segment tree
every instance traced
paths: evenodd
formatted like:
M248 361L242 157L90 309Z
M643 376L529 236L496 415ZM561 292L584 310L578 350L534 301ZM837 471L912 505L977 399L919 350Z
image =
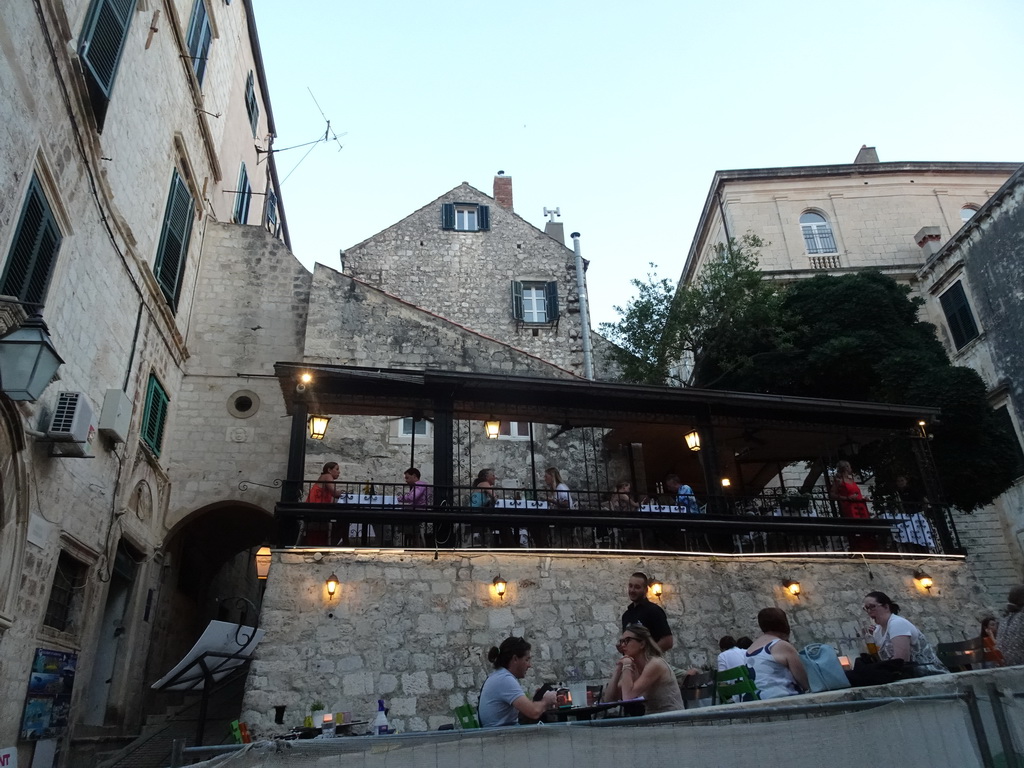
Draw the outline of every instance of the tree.
M716 245L714 256L706 262L694 284L675 289L672 282L649 273L647 282L632 281L639 293L625 308L615 307L621 318L617 323L602 323L601 330L619 347L614 354L626 380L642 383L665 383L671 376L690 386L726 388L753 366L756 358L784 355L788 347L789 325L784 315L779 286L764 279L758 268L758 253L764 242L755 235L747 234L737 241Z

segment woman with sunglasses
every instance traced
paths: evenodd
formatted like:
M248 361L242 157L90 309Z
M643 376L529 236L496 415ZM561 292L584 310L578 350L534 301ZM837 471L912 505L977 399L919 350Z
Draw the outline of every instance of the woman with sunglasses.
M642 625L632 624L625 627L615 648L623 655L617 662L610 681L605 686L602 697L603 701L627 700L643 696L645 700L645 710L647 714L680 710L684 708L678 682L671 668L663 658L661 650L653 640L650 631Z
M879 658L883 661L898 659L910 666L911 675L922 676L949 672L941 663L926 638L911 622L899 615L899 605L891 600L885 593L874 591L866 594L862 607L874 624L868 631L876 647Z
M488 657L495 669L488 677L481 690L478 709L481 727L493 727L518 725L520 713L530 720L538 720L546 710L553 708L556 702L556 692L552 690L545 693L541 701L531 701L524 693L520 683L532 665L531 646L524 638L512 636L505 639L499 647L491 647Z

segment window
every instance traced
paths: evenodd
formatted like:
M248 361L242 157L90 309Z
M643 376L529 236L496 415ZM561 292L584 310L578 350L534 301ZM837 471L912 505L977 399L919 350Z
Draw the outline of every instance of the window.
M43 622L44 625L63 632L72 627L77 613L77 609L81 604L81 593L84 588L87 567L63 551L59 555Z
M832 230L825 217L818 213L808 211L801 215L800 220L801 230L804 238L807 254L833 253L837 252Z
M200 86L202 86L207 65L207 60L212 34L208 13L204 0L195 0L192 13L187 39L188 52L191 60L193 70Z
M248 77L245 96L246 106L253 137L257 137L259 118L259 109L256 98L254 83L254 74L250 70Z
M415 424L411 416L400 420L398 427L398 437L412 437L414 434L417 437L423 437L431 433L428 428L429 422L425 419L416 419Z
M968 205L961 208L960 213L961 222L965 223L969 221L974 215L978 210L978 208L974 206Z
M79 55L83 64L90 99L98 128L102 129L115 78L127 38L128 30L137 0L93 0L86 18L79 44Z
M233 216L233 221L242 224L247 224L249 209L252 193L244 161L241 165L237 186Z
M513 315L515 319L527 323L547 323L554 322L558 317L558 299L556 282L526 282L512 281Z
M265 217L264 222L266 227L269 232L276 237L278 233L278 203L276 193L272 190L268 190L266 197Z
M186 184L176 169L172 178L154 270L158 282L172 309L176 311L193 220L193 201Z
M1007 406L1005 405L994 408L994 413L998 427L1009 437L1013 445L1014 449L1011 459L1014 469L1014 477L1017 478L1024 476L1024 453Z
M529 422L500 421L499 430L499 439L529 439Z
M952 336L955 347L958 351L979 335L979 332L961 282L957 280L940 298L940 303Z
M442 229L461 231L484 231L489 230L489 206L483 205L460 203L444 203L442 207Z
M10 296L31 304L42 304L50 280L62 237L37 177L33 174L0 283L0 295Z
M148 383L141 432L141 439L153 452L156 456L160 456L169 402L168 396L157 378L151 374Z

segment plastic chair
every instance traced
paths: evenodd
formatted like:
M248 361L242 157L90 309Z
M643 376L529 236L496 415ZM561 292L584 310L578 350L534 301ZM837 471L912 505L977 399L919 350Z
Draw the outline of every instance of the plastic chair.
M476 729L481 728L475 708L470 704L465 704L456 708L454 711L459 724L462 729Z
M758 696L757 688L750 676L748 667L744 664L730 669L718 672L716 678L717 697L720 703L729 703L734 696L748 696L747 700L756 700Z

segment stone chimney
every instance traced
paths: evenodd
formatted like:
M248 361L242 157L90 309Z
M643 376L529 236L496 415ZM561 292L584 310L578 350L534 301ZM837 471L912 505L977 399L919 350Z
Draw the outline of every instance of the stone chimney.
M926 261L936 254L942 247L941 232L939 226L927 226L919 230L914 237L917 244L922 250Z
M878 163L880 162L875 147L869 147L866 145L862 145L854 161L854 164L865 164Z
M544 231L547 235L565 246L564 224L561 222L550 220L545 223Z
M504 171L498 171L494 178L493 187L493 197L498 205L510 211L513 211L513 201L512 178L505 175Z

